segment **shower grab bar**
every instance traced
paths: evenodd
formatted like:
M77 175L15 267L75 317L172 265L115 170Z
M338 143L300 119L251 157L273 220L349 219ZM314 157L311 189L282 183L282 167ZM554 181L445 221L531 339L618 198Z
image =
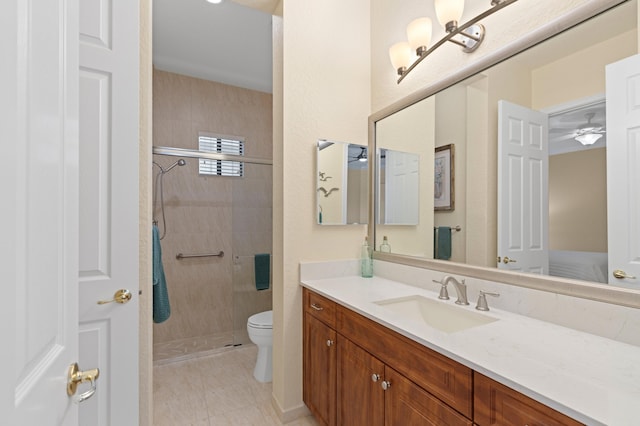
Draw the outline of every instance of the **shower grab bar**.
M187 254L179 253L176 255L176 259L181 260L179 259L193 258L214 257L224 257L224 251L221 251L218 253L194 254Z

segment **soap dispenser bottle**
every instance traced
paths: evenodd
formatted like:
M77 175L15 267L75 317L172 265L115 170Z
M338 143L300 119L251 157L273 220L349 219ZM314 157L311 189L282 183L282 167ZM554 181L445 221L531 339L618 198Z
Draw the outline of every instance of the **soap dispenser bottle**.
M361 276L364 278L371 278L373 275L373 264L372 253L373 251L371 247L368 242L368 237L365 237L365 239L361 249Z
M391 252L391 248L388 242L387 236L383 236L383 241L380 246L380 252L389 253Z

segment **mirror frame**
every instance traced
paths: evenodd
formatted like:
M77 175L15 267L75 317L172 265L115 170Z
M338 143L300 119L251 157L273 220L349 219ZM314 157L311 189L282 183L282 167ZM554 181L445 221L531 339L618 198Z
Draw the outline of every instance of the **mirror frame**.
M475 266L445 261L374 251L374 259L447 273L456 274L483 280L492 281L548 292L624 306L640 309L640 291L632 289L570 279L514 272L492 268ZM376 122L437 93L442 90L562 32L598 14L625 2L627 0L604 0L602 1L590 1L577 7L570 12L542 26L510 44L493 52L463 68L369 116L368 125L369 152L376 152L375 139L375 126ZM375 181L376 167L370 167L369 171L370 189L368 239L376 244L375 237Z

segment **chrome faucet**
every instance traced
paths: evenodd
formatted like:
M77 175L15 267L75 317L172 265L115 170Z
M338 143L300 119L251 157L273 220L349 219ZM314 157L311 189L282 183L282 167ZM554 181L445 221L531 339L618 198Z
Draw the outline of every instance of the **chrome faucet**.
M442 286L445 288L450 281L453 282L458 298L455 303L461 305L469 305L467 294L467 287L464 279L460 282L453 276L448 275L443 277L441 281Z

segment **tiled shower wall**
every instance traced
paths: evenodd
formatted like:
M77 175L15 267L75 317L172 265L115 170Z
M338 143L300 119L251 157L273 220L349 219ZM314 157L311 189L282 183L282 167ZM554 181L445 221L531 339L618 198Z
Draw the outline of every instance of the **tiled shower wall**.
M245 163L245 174L243 178L199 176L197 159L185 158L187 165L173 169L163 176L165 211L167 228L165 237L161 242L164 267L171 306L171 316L166 322L154 325L154 360L190 356L194 353L216 350L226 345L248 342L246 323L248 316L271 308L271 290L256 291L254 281L253 254L270 253L272 244L272 166ZM201 131L245 138L245 155L251 157L272 158L272 95L162 71L154 70L153 95L153 145L198 150L198 135ZM176 254L213 253L224 250L224 257L176 260ZM156 189L158 168L154 166L154 219L158 219L161 233L162 221ZM177 161L178 157L154 155L154 160L165 168Z

